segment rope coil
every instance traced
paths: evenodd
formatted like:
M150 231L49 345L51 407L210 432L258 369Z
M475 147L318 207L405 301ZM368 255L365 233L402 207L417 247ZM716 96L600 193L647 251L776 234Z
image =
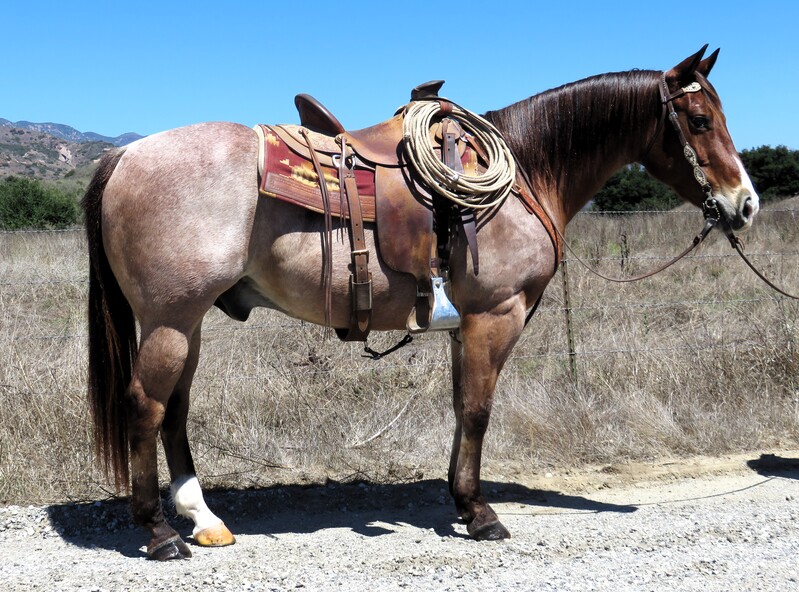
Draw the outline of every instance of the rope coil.
M487 209L501 204L512 191L516 175L515 158L501 135L492 124L483 118L453 103L449 117L461 125L465 133L471 134L484 147L488 168L483 174L471 175L457 172L445 165L435 152L430 133L434 117L442 110L438 101L416 101L407 107L403 123L404 146L408 160L425 183L436 192L459 205L474 209Z

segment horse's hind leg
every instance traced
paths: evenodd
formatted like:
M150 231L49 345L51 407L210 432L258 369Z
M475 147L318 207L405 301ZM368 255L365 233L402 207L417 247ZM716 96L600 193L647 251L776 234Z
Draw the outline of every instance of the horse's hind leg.
M191 519L194 523L193 536L196 543L202 546L225 546L235 543L235 538L222 521L206 506L193 462L187 435L187 421L191 383L198 364L201 336L200 326L193 333L189 347L188 357L182 374L168 402L161 432L162 440L171 477L171 491L177 512L181 515Z
M160 560L190 558L192 553L179 535L165 520L159 493L157 463L157 438L165 417L170 398L187 364L191 331L183 332L164 326L150 327L142 326L142 337L138 356L134 365L133 374L129 390L129 408L128 412L132 495L131 500L131 510L135 522L149 529L151 539L147 547L148 558Z

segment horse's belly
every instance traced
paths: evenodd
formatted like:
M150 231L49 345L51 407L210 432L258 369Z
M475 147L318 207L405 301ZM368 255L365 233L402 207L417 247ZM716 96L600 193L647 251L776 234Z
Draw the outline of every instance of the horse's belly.
M257 278L246 277L219 297L216 304L231 317L240 320L245 320L253 307L264 307L280 311L290 316L320 325L326 324L325 303L327 299L320 265L310 269L289 268L273 267L267 277L261 276ZM385 274L376 264L372 273L372 299L371 326L373 330L401 330L405 328L407 318L415 304L416 284L412 275L393 272ZM352 313L352 299L350 287L350 276L347 264L336 268L331 289L330 325L336 328L345 328L349 326Z
M214 304L230 317L235 320L240 321L246 321L251 313L252 309L258 307L282 310L280 307L260 293L249 278L245 277L240 280L233 286L219 296L216 300Z

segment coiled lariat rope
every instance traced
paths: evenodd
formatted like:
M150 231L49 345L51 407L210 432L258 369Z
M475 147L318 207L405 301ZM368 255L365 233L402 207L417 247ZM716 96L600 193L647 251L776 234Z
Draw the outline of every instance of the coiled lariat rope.
M461 125L465 133L470 133L484 150L488 168L483 174L473 175L458 172L448 167L435 152L430 136L433 118L442 111L439 101L415 101L408 106L403 120L403 132L406 155L412 166L426 184L438 193L459 205L474 209L487 209L501 204L511 192L516 176L516 169L514 157L501 135L492 124L480 116L453 104L451 111L446 115Z

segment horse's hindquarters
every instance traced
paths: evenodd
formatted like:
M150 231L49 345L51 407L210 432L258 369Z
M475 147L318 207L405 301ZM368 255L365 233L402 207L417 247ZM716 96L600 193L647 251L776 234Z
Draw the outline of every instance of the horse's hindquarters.
M103 199L103 235L105 248L113 271L142 324L156 322L166 314L175 321L195 322L222 292L236 282L243 273L249 256L248 245L258 197L256 164L257 148L253 130L236 124L211 123L172 130L146 138L129 146L107 186Z

